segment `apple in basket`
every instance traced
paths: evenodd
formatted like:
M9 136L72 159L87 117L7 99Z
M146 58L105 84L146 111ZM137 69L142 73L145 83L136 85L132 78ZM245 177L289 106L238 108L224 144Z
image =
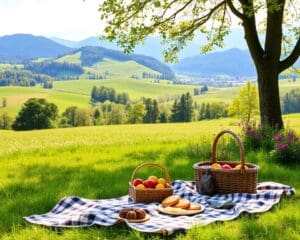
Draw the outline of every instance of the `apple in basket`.
M155 185L158 184L158 178L155 176L151 176L147 178L149 179L147 180L149 180L153 181Z
M143 180L139 178L135 179L134 178L133 182L132 182L135 187L139 185L139 184L143 184Z
M229 165L227 164L223 164L225 165L222 165L222 169L225 170L229 170L233 168Z
M154 188L156 184L151 180L145 180L143 183L146 188Z

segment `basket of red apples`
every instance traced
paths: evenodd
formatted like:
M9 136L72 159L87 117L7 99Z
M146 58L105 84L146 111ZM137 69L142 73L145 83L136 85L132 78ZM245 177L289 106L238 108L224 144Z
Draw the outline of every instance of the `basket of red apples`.
M211 174L214 188L214 192L219 194L240 193L256 193L257 176L259 168L257 165L249 163L245 163L245 157L244 148L239 136L230 130L222 131L215 137L212 148L212 157L210 161L202 162L194 164L195 180L197 189L201 194L201 177L205 174ZM240 161L238 162L220 161L216 159L217 144L221 136L222 136L226 133L232 135L239 147L240 155Z
M131 180L129 183L129 196L134 202L139 203L160 202L167 197L173 194L173 189L170 183L170 176L165 167L159 164L155 163L145 163L136 167L131 176ZM164 174L164 178L159 178L155 176L150 176L144 180L140 178L135 177L137 172L141 169L148 166L152 166L160 168Z

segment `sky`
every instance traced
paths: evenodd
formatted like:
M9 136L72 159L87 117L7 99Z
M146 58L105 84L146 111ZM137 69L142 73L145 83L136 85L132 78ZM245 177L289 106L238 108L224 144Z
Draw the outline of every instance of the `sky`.
M20 0L0 0L0 20L1 24L0 31L0 36L18 33L29 33L35 35L50 37L57 37L69 40L80 40L92 36L99 36L104 31L100 19L100 15L97 10L99 6L100 0Z

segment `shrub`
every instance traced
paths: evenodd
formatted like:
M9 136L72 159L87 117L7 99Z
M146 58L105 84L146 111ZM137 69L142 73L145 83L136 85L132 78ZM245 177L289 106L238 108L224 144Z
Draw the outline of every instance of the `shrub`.
M279 131L270 127L266 127L262 128L259 124L258 126L255 121L252 121L248 122L244 122L240 123L242 134L243 143L247 151L251 150L255 150L262 149L269 151L273 149L274 145L273 136Z
M273 140L275 144L274 143L274 148L270 153L271 159L282 164L287 165L295 164L300 163L300 141L295 132L291 130L290 130L285 133L279 133L275 135L274 134Z
M288 165L300 163L300 141L296 134L293 130L278 130L268 127L263 128L258 125L253 121L249 123L241 123L240 125L242 129L243 143L247 151L252 150L256 150L260 149L270 152L270 156L273 161L283 164Z

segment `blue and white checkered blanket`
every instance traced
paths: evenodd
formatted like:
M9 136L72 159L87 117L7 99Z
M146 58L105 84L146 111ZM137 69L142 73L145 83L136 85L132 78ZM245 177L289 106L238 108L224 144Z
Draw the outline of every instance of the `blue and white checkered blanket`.
M112 226L118 222L118 214L121 209L125 207L135 207L144 208L150 216L150 220L143 223L132 223L126 222L129 227L139 231L146 232L161 233L165 235L171 235L174 231L188 229L198 224L205 225L217 221L225 221L237 218L242 212L255 213L259 213L267 211L275 204L279 202L282 195L293 195L296 191L292 187L272 182L264 182L257 185L257 194L250 194L242 193L223 195L206 196L200 194L196 191L195 182L177 180L172 183L174 189L174 193L193 202L201 204L205 206L205 212L191 216L171 216L162 214L157 211L158 203L142 204L134 204L128 196L118 198L102 200L91 200L73 196L64 198L48 213L40 215L34 215L24 218L29 222L46 226L59 227L83 227L95 225ZM216 209L211 207L206 201L207 199L216 200L232 200L236 205L230 209Z

